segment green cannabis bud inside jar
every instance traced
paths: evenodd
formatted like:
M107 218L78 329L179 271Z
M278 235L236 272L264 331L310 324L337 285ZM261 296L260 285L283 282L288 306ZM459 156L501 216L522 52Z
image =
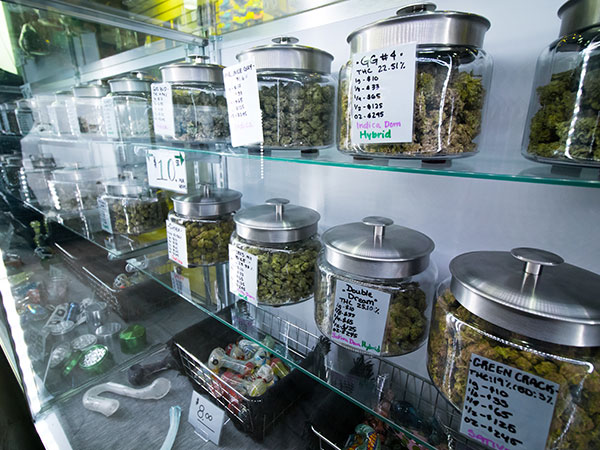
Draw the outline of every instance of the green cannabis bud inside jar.
M229 125L226 99L223 93L189 87L172 88L173 107L175 130L175 139L190 142L226 142L229 138Z
M163 227L166 218L167 208L166 204L163 199L155 198L144 199L122 198L118 198L106 196L104 198L107 203L109 210L113 232L130 235L136 235L148 232Z
M226 262L228 261L228 248L230 239L235 227L232 213L221 217L217 217L210 219L197 219L181 217L177 217L174 213L169 213L169 220L182 226L185 227L185 232L187 247L188 266L207 265Z

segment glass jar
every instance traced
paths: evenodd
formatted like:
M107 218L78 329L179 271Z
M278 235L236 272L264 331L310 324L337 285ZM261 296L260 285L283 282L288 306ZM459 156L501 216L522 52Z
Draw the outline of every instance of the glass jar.
M3 185L5 191L14 195L19 195L21 187L20 177L20 173L22 166L22 158L19 156L6 156L2 158L1 172Z
M564 262L559 256L538 249L518 248L511 252L483 251L462 254L450 262L451 278L440 285L433 313L428 346L428 370L433 382L444 396L458 409L473 407L472 391L466 404L465 397L470 373L474 367L483 367L474 361L485 358L510 367L487 365L494 374L487 379L478 377L479 389L497 396L494 402L509 398L504 406L506 423L519 429L530 424L515 423L521 404L512 400L515 390L537 400L535 414L548 417L546 421L536 422L535 432L541 441L535 448L560 449L600 448L600 433L597 424L600 399L600 311L597 298L600 287L600 276ZM479 415L480 427L488 427L489 418ZM485 438L495 439L488 431L480 433ZM514 382L498 381L500 373L503 379L511 378Z
M151 109L151 86L153 79L140 72L135 72L126 77L108 80L111 92L104 100L105 120L107 127L107 136L120 139L142 139L147 140L154 137Z
M334 141L335 95L335 81L331 74L332 55L322 50L306 46L296 45L298 39L291 37L281 37L273 39L273 44L255 47L236 55L240 63L254 58L256 66L263 129L264 149L310 150L322 148L332 145Z
M71 132L76 135L82 134L91 137L101 137L106 136L106 132L102 107L102 98L106 96L109 92L108 87L100 82L85 84L79 85L73 88L74 97L72 102L67 102L67 111L72 117L74 113L78 127ZM71 116L69 119L72 126L75 122Z
M135 179L128 179L124 180L112 180L104 183L105 192L100 198L98 204L101 210L105 208L108 220L106 224L102 221L103 229L108 232L129 235L138 235L164 227L168 209L166 200L162 193L154 191L145 182Z
M14 102L9 102L4 104L3 114L4 126L6 134L13 135L19 135L20 133L16 115L17 104Z
M0 104L0 135L4 135L7 134L5 127L6 116L3 104Z
M229 262L228 249L231 236L235 228L233 217L235 211L240 208L242 194L238 191L227 189L212 189L206 184L202 193L173 197L174 209L169 212L167 226L167 236L170 258L185 267L193 267ZM178 247L183 244L183 239L185 243L185 252L181 251Z
M45 132L51 130L52 128L49 109L55 98L53 94L39 94L34 97L33 102L33 109L34 121L38 127L39 131Z
M66 214L79 213L83 211L92 210L97 208L97 199L101 193L101 184L102 172L100 167L87 168L70 167L56 170L52 173L52 178L48 183L49 188L53 203L54 210L59 213Z
M229 258L230 268L230 289L234 294L251 302L271 306L277 306L296 303L308 300L314 295L314 285L315 263L321 245L317 232L317 228L320 215L314 210L304 207L289 204L287 199L274 198L266 201L266 204L240 210L234 217L236 229L232 236ZM238 264L241 259L248 261L252 268L243 273ZM243 276L243 290L238 282L234 282L236 276Z
M451 11L437 11L434 3L408 6L399 10L396 16L376 22L354 31L347 39L351 46L351 59L339 70L338 147L341 152L357 156L415 159L445 159L473 155L478 151L477 138L480 132L491 75L492 61L482 48L485 32L491 27L488 20L475 14ZM404 89L407 83L399 79L396 85L389 80L361 87L352 83L353 60L377 51L416 42L414 106L412 113L412 136L402 136L402 123L399 116L391 117L389 111L398 98L406 96ZM378 102L354 106L353 90L363 89L362 97L376 96ZM391 73L393 64L387 55L388 64L379 66L378 73L390 66ZM388 52L376 53L380 62ZM379 143L367 143L370 138L377 139ZM364 88L382 91L372 94ZM383 136L376 136L374 130L381 131ZM375 108L383 107L383 115ZM398 77L402 77L402 71L397 71Z
M561 22L559 38L543 51L538 60L528 114L527 126L524 133L522 148L523 155L530 159L546 163L600 167L600 131L597 126L597 118L600 111L600 104L595 101L596 87L600 80L600 12L594 0L580 0L566 2L558 11Z
M166 66L160 68L163 83L169 86L171 98L166 101L172 103L172 113L173 123L162 123L169 120L169 115L155 106L153 110L155 131L156 135L166 140L172 140L206 144L217 143L226 143L230 141L228 116L222 71L224 66L202 63L200 58L193 63L179 63ZM163 118L158 118L159 112Z
M33 112L30 99L21 99L16 101L17 107L15 113L17 122L19 129L19 133L24 136L28 134L32 130L34 123L34 119Z
M69 104L73 105L73 93L70 91L57 91L54 100L48 108L49 117L53 134L63 137L74 135L73 129L77 128L77 119L75 114L73 125L71 123L71 118L68 112L74 108L68 106Z
M385 356L398 356L416 350L425 342L436 277L435 267L430 261L430 255L434 248L434 242L423 233L393 224L392 220L382 217L366 217L359 223L344 224L329 229L322 236L324 249L318 257L315 296L315 320L319 330L337 344L354 351Z
M39 156L33 155L30 157L33 168L21 168L22 197L25 201L40 208L44 211L48 211L52 209L53 205L52 197L48 185L48 181L52 179L52 173L56 167L54 159L51 154L43 154Z

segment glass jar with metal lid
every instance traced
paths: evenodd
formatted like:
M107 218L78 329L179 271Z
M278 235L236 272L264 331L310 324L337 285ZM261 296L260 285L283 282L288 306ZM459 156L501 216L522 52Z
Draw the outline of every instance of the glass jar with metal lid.
M154 79L141 72L134 72L127 76L109 80L110 92L104 101L105 117L107 132L107 136L122 139L143 139L148 140L155 135L152 121L151 104L151 85Z
M600 4L594 0L570 0L559 9L558 15L561 20L559 38L549 45L541 54L537 63L529 109L527 125L523 137L522 152L525 157L545 163L600 167L600 130L597 126L597 118L600 113L599 91L597 87L600 83Z
M56 164L52 154L42 154L38 155L31 155L30 158L32 168L21 167L21 193L22 197L25 201L38 207L45 211L52 209L53 204L48 185L48 181L52 179L52 173L56 168Z
M5 133L9 135L19 135L20 133L19 126L17 120L16 114L17 104L14 102L9 102L5 103L4 102L3 117Z
M433 382L446 398L458 409L463 408L470 373L475 366L484 370L484 366L493 371L487 380L495 391L485 390L484 395L491 394L508 402L500 406L507 411L503 422L519 429L526 425L515 421L525 400L513 397L513 390L530 398L536 416L546 415L547 420L538 422L535 431L540 439L538 448L559 449L600 448L600 438L597 424L600 401L600 303L597 296L600 291L600 276L570 264L564 263L562 258L552 253L532 248L515 248L511 252L493 251L477 251L456 256L450 263L451 278L440 285L433 313L428 348L428 369ZM485 428L496 426L485 415L477 419ZM480 385L487 381L478 379Z
M319 49L297 44L298 39L293 37L281 37L273 39L273 44L250 48L236 56L241 63L253 59L256 65L263 130L264 148L272 149L313 150L329 146L334 143L335 97L335 81L331 74L332 55Z
M76 166L57 169L52 172L52 179L48 181L48 184L53 203L53 207L58 213L65 214L78 213L82 211L97 209L97 199L101 193L101 187L102 171L100 167L82 168Z
M161 193L151 189L145 181L132 178L107 181L103 183L106 192L101 195L98 204L102 214L106 214L102 221L103 229L108 232L129 235L139 235L165 226L165 220L167 216L168 208L165 197Z
M231 248L229 254L230 272L234 273L240 258L248 260L253 268L246 272L245 293L233 292L238 295L261 304L275 306L301 302L310 299L314 292L314 284L315 262L321 245L317 232L318 223L320 216L317 212L309 208L290 204L287 199L276 198L267 200L265 204L240 210L234 217L236 229L231 238ZM229 287L235 291L235 286Z
M19 99L16 103L15 115L19 129L19 133L24 136L28 134L32 129L34 125L34 119L32 107L32 99Z
M72 91L57 91L54 96L54 101L48 107L49 118L52 128L52 134L63 137L73 135L74 133L73 129L77 122L76 114L71 118L68 114L72 114L73 106L68 107L69 104L73 105L73 95ZM70 119L74 119L73 128Z
M477 152L477 137L480 132L487 91L490 82L492 65L491 59L482 48L484 36L491 24L487 19L475 14L452 11L437 11L434 3L408 5L398 11L397 15L360 28L349 35L347 39L351 47L351 58L340 70L340 88L338 115L338 147L342 152L358 156L374 156L390 158L441 159L471 155ZM400 82L403 67L391 58L395 47L409 44L416 42L414 103L411 114L407 111L408 117L412 117L412 135L393 137L403 126L398 110L390 106L406 97L406 82ZM366 55L371 63L371 53L375 55L377 67L368 69L375 72L371 78L367 77L361 86L352 81L353 61ZM377 139L377 143L369 143L370 138ZM412 61L412 55L402 56Z
M234 213L240 208L242 194L236 190L217 188L211 188L205 184L202 193L189 195L177 196L172 199L174 207L169 213L167 227L167 236L169 248L180 245L178 239L185 239L185 255L179 249L177 257L169 252L170 257L176 262L186 267L224 263L228 262L228 248L231 236L235 228L233 217Z
M76 117L76 122L71 116L70 120L71 124L78 123L78 129L74 130L74 135L83 134L89 137L102 137L106 135L102 105L102 98L106 96L109 92L108 86L99 80L98 82L78 85L73 88L74 97L72 102L67 102L67 112Z
M168 140L172 140L199 143L225 143L229 141L229 125L222 70L223 66L202 62L205 56L196 56L195 62L178 63L160 67L162 81L170 86L170 92L173 112L172 116L173 124L168 123L165 127L159 126L163 120L169 120L169 114L165 114L166 117L158 118L157 113L163 115L163 111L157 111L155 105L153 110L156 135Z
M396 356L414 351L423 344L427 336L429 316L435 287L436 273L435 265L430 262L430 255L434 248L434 243L429 237L417 231L393 224L393 220L383 217L366 217L360 222L339 225L329 229L322 236L324 248L318 258L315 294L315 321L321 332L335 343L354 351L385 356ZM361 332L360 327L368 324L368 337Z

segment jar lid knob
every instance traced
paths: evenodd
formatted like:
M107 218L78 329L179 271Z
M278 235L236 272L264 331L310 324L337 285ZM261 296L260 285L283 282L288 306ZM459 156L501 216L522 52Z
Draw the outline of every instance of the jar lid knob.
M203 196L206 197L210 197L211 190L209 184L204 184L202 187Z
M192 60L194 64L205 64L210 58L208 55L192 53L190 53L189 55L188 53L188 58Z
M369 216L362 219L362 223L369 226L373 226L374 228L373 234L374 242L380 244L385 234L385 227L394 224L393 220L385 217L379 216Z
M275 38L274 39L273 37L272 42L279 44L295 44L299 42L299 39L295 37L287 36L280 36Z
M512 256L525 263L524 268L524 273L536 276L540 276L543 266L556 266L563 263L564 259L558 255L550 252L539 249L524 247L511 249Z
M284 205L288 204L290 200L283 198L273 198L269 199L265 202L266 204L275 206L276 220L283 220L283 215Z
M396 15L399 16L417 13L428 12L432 12L436 10L437 6L436 4L431 2L427 2L423 3L419 2L420 3L413 3L405 6L396 11Z

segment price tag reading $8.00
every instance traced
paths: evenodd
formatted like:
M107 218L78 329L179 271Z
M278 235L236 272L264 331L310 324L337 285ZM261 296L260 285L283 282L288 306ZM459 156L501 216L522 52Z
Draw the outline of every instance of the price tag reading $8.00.
M257 256L246 252L230 244L229 247L229 278L230 292L238 297L247 301L252 304L257 305L257 289L258 267L258 260Z
M188 421L194 428L199 435L205 439L209 440L218 446L220 441L221 434L225 419L225 412L206 397L193 390L188 417Z
M146 158L146 164L149 184L150 186L180 193L187 193L187 174L186 157L184 153L176 150L160 149L152 149L147 151Z

